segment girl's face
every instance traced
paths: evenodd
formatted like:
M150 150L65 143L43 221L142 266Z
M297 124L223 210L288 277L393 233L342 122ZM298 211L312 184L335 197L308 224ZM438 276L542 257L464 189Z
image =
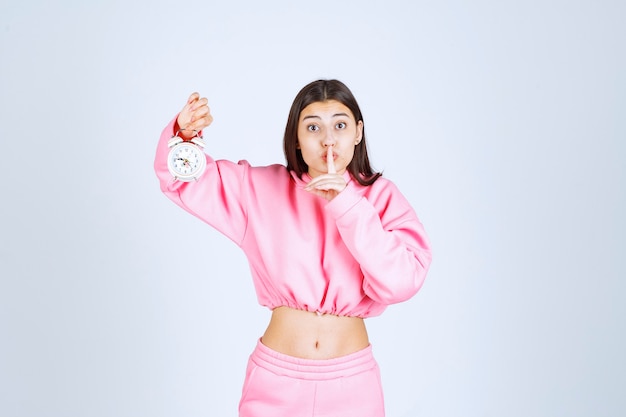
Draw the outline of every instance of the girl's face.
M337 174L343 174L353 157L355 147L362 139L363 124L362 120L357 122L348 107L335 100L311 103L301 111L298 123L298 147L301 151L303 159L308 166L308 173L312 178L328 172L327 162L328 148L332 147L332 153Z

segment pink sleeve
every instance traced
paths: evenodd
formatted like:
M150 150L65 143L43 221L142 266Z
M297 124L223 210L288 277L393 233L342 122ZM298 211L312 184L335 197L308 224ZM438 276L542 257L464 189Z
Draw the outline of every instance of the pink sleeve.
M167 143L174 133L176 117L167 126L162 133L157 148L154 166L163 193L170 199L185 210L214 227L239 245L244 235L247 218L243 199L242 182L247 173L249 165L244 161L237 164L229 161L216 161L207 155L207 166L205 172L197 181L185 182L174 180L167 167L167 157L169 150Z
M379 196L375 206L365 197L361 196L348 187L326 206L335 217L339 232L350 251L360 265L364 275L363 290L371 299L387 305L404 301L415 295L422 285L430 265L432 256L429 242L422 224L407 201L400 193L395 186L389 183L387 192Z

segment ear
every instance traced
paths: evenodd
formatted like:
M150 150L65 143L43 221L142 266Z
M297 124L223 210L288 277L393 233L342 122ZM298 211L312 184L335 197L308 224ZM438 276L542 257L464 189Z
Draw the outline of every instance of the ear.
M361 142L363 135L363 122L364 121L360 120L359 121L357 124L357 136L355 139L355 145L357 145Z

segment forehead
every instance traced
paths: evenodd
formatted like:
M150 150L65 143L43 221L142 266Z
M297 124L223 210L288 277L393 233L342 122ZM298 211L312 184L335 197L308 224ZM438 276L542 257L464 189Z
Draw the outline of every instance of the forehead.
M335 100L314 102L305 107L300 114L300 121L308 117L318 117L323 119L327 119L339 116L346 116L353 119L354 117L350 109L339 101Z

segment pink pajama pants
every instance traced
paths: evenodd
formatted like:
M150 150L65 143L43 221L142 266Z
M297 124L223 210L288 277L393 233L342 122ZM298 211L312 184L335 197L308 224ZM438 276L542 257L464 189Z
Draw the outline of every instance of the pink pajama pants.
M272 350L259 341L249 360L239 408L239 417L384 417L383 397L379 369L373 356L371 346L352 354L338 358L326 360L315 360L296 358Z

